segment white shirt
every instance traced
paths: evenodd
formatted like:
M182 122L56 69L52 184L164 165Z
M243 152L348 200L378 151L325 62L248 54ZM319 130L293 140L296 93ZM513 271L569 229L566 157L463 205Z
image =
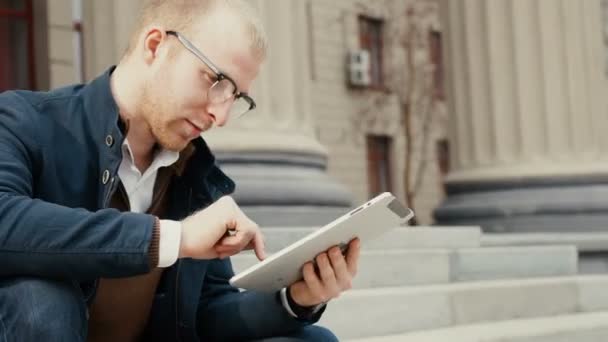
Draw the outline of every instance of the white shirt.
M169 166L175 163L179 157L179 153L163 149L156 154L153 161L143 174L143 176L135 164L132 151L126 138L122 145L123 158L118 170L118 174L126 191L130 207L132 212L143 213L147 211L151 205L153 197L153 191L158 172L161 167ZM179 249L181 241L181 223L176 221L168 220L160 220L159 258L158 267L168 267L175 263L179 255Z

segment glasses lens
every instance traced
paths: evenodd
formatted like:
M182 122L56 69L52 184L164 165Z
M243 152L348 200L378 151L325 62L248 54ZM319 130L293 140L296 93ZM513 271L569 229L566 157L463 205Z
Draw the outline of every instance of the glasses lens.
M226 101L232 97L237 92L232 82L226 79L223 79L213 84L209 90L209 98L211 102L220 103Z
M237 98L231 107L230 112L230 116L236 118L240 117L241 116L249 111L251 107L250 103L243 98Z

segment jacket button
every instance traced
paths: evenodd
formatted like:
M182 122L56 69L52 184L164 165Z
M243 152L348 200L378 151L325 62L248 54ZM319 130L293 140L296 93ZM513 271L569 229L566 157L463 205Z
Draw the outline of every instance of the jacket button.
M105 139L105 142L108 147L112 147L114 142L114 140L112 136L113 135L107 135Z
M103 173L102 178L102 182L104 185L107 184L110 177L110 175L109 170L105 170Z

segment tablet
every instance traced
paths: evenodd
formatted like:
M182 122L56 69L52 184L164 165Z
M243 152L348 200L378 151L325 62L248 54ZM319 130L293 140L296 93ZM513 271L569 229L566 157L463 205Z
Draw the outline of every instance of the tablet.
M230 279L230 283L238 288L268 292L276 291L288 286L302 278L302 266L306 263L313 260L317 255L335 246L340 246L344 253L347 243L358 236L362 246L384 233L403 224L414 215L412 211L401 204L391 193L386 192L381 194L339 218L270 256L263 261L241 272Z

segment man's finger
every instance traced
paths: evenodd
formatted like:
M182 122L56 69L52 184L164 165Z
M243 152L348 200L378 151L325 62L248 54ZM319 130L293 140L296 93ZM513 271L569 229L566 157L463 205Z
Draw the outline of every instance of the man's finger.
M340 291L339 288L334 271L330 263L328 258L327 253L322 253L316 258L317 264L323 285L325 289L332 297L339 295Z
M315 271L313 264L310 262L305 264L302 271L304 280L312 295L316 300L320 302L324 302L328 300L327 295L326 295L321 282Z
M221 246L225 247L238 248L238 246L242 245L246 245L248 242L246 238L245 234L241 233L242 232L237 232L235 235L223 237L219 242L218 245Z
M358 238L354 238L349 244L347 253L346 258L347 267L352 278L357 274L358 266L358 262L360 254L360 241Z
M350 289L352 285L352 276L349 271L344 257L341 251L338 247L332 247L328 252L330 259L331 265L335 274L336 279L338 284L342 290Z
M238 253L240 250L238 248L230 246L223 246L219 245L215 247L215 251L218 253Z
M247 235L247 240L242 249L249 249L253 248L255 250L256 254L261 261L265 256L264 250L263 236L261 235L259 226L242 212L239 208L235 214L238 226L237 231L241 232ZM261 246L262 250L260 251L257 246Z
M254 245L253 247L256 255L259 260L261 261L265 259L266 257L265 246L264 239L262 233L258 230L255 234L253 239L252 241Z

